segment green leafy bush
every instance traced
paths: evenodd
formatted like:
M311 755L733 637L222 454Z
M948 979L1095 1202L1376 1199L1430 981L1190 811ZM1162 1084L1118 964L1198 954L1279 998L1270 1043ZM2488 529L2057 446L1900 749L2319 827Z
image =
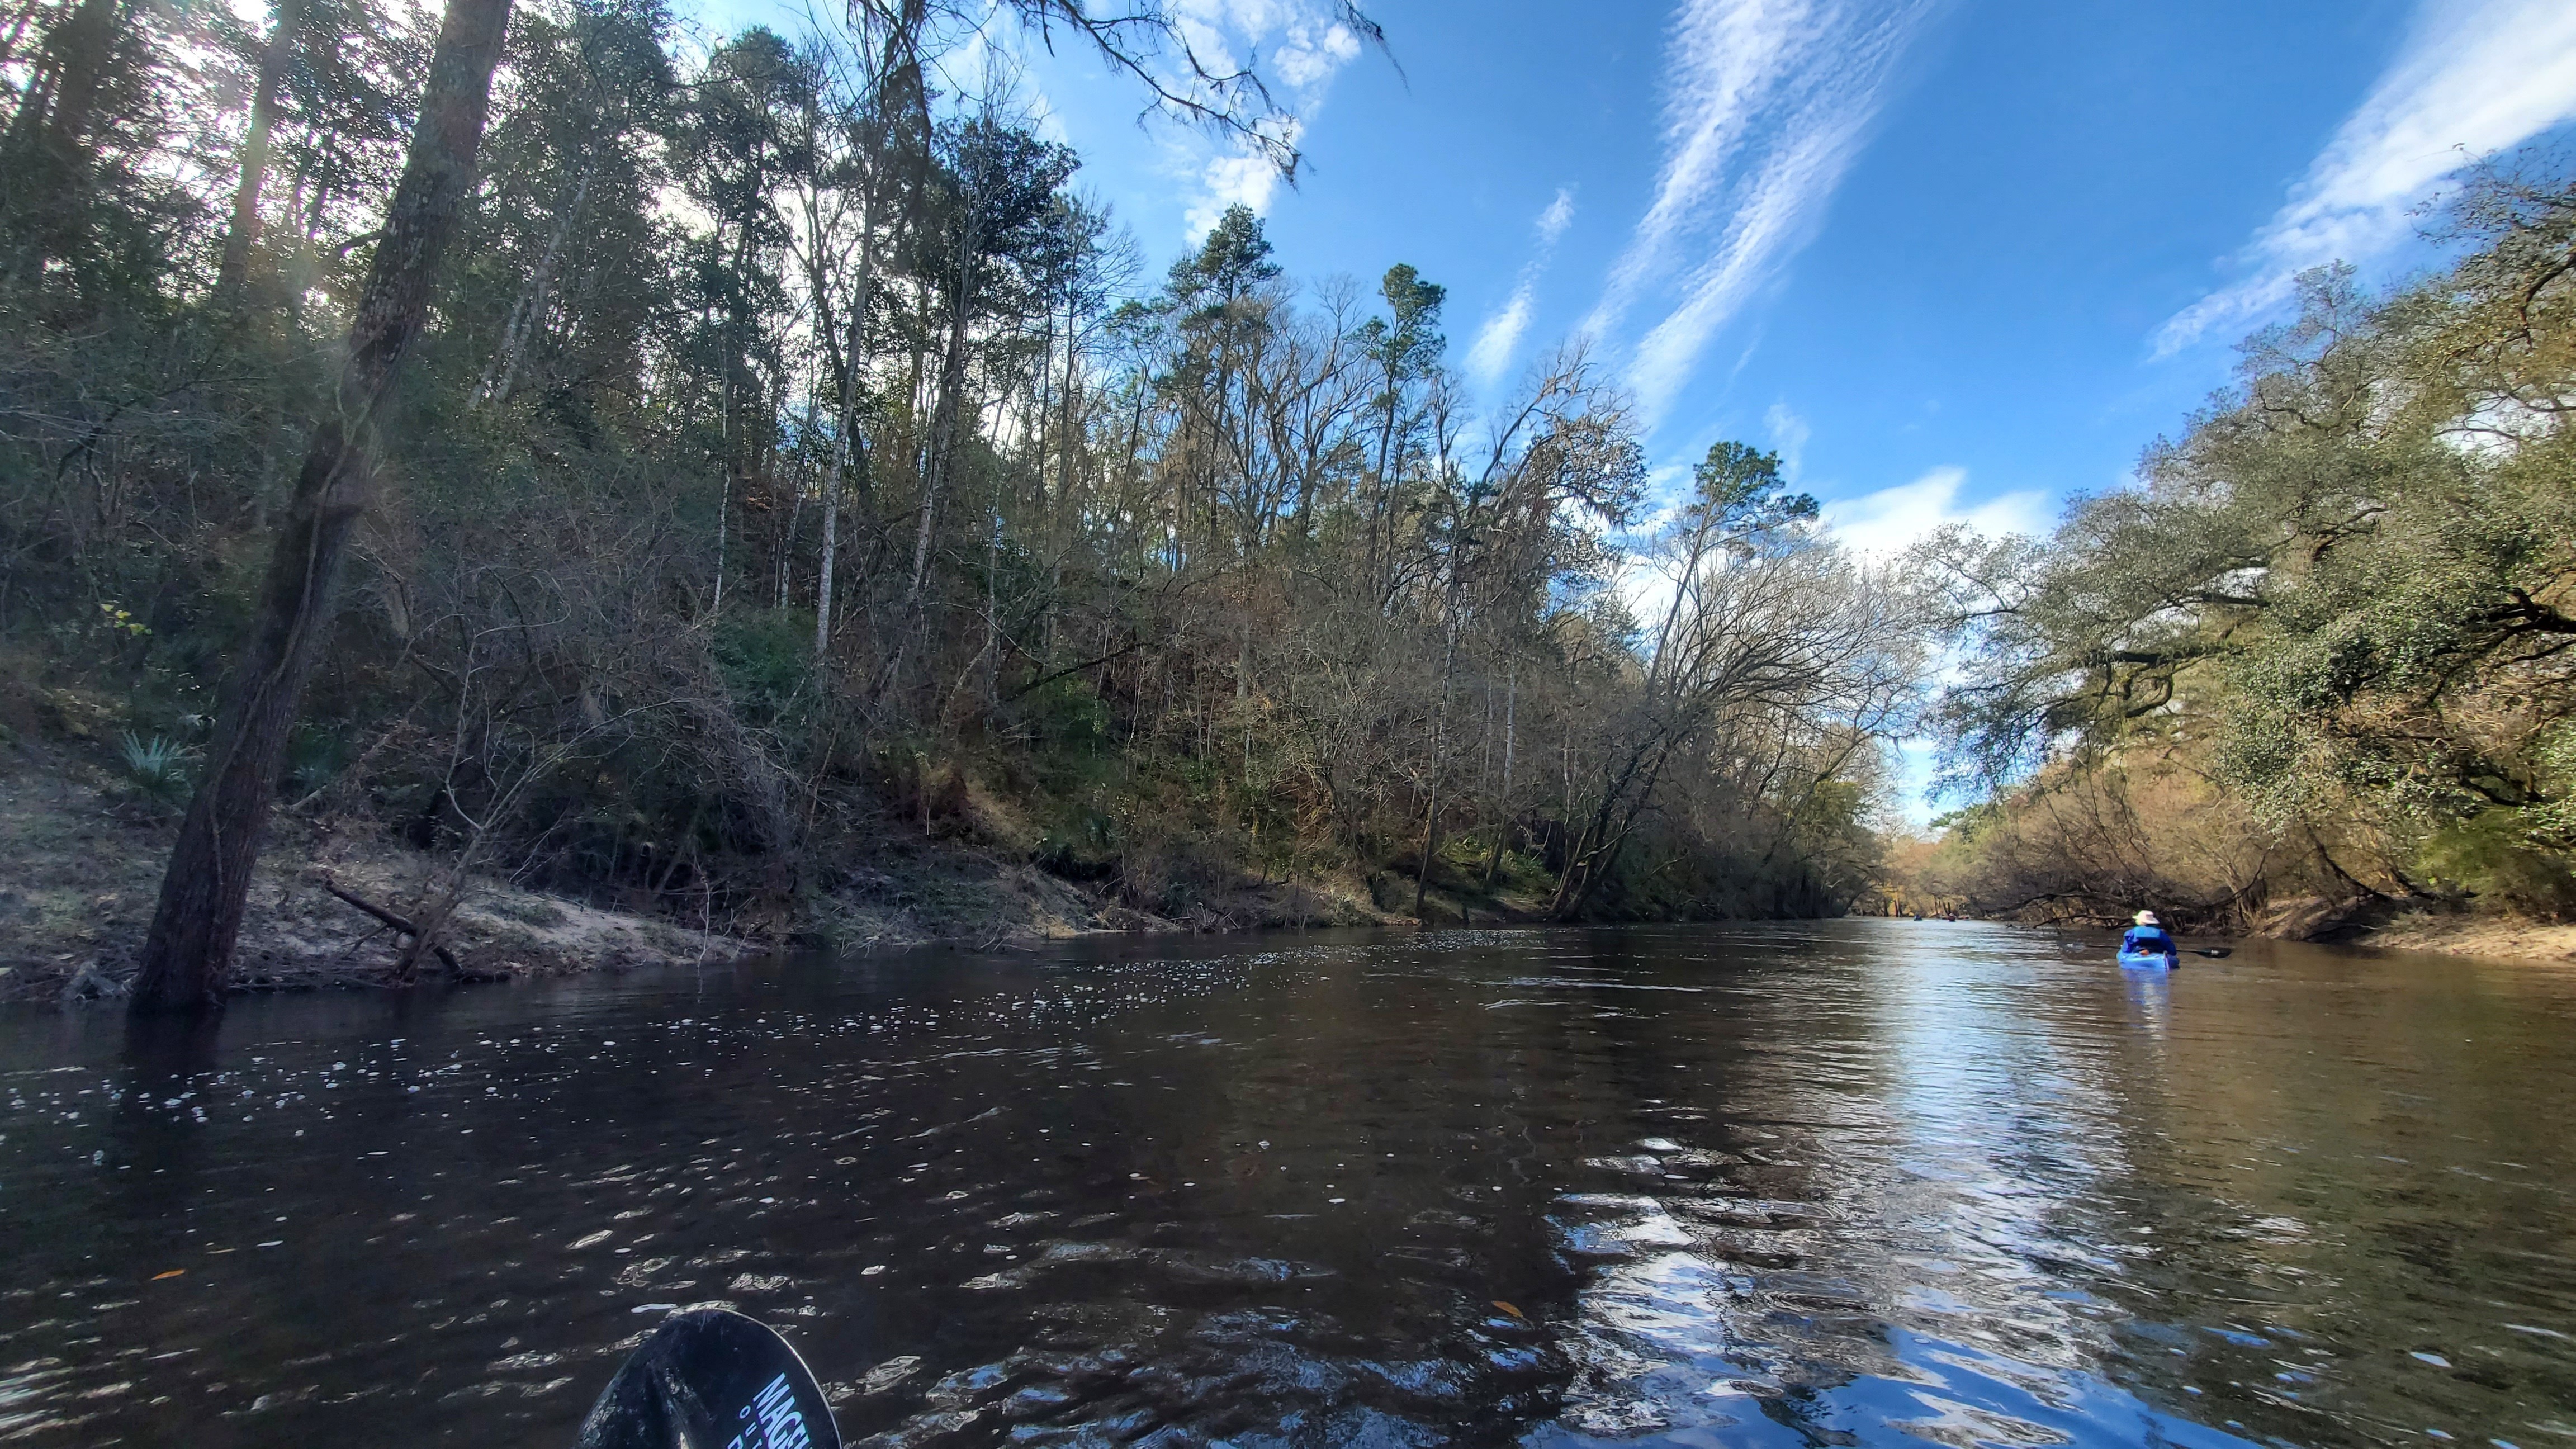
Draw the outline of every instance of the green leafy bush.
M2576 911L2576 876L2566 856L2534 846L2521 811L2498 807L2438 830L2426 840L2418 859L2421 872L2432 884L2464 892L2515 911L2561 918Z
M716 665L738 711L746 718L765 724L776 724L808 694L812 681L813 616L789 610L727 616L714 633L713 652Z
M1110 710L1087 680L1066 675L1030 691L1020 702L1023 715L1040 744L1055 751L1094 750L1108 743L1111 724Z
M308 726L297 731L289 742L286 775L287 788L297 792L308 792L319 788L340 774L347 764L349 752L344 737L336 731Z

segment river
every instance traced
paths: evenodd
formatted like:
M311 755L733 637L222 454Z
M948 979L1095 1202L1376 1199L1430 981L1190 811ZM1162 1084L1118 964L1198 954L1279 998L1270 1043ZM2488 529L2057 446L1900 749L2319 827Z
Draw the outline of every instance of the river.
M2147 979L2028 931L1974 924L1852 921L1761 927L1118 941L1002 959L937 952L389 996L291 996L238 1003L213 1031L128 1029L112 1011L0 1015L0 1443L38 1445L563 1444L622 1355L672 1306L725 1302L781 1327L835 1395L843 1434L888 1444L2475 1445L2576 1444L2576 981L2566 968L2259 945Z

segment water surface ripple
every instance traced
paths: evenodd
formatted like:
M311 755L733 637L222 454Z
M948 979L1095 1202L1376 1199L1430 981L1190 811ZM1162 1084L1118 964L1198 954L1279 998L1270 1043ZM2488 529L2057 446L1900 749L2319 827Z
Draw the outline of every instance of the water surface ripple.
M387 998L290 998L240 1004L211 1032L127 1029L107 1012L0 1017L0 1444L563 1444L618 1359L671 1307L728 1303L780 1325L832 1389L845 1435L886 1445L2295 1444L2576 1444L2576 975L2560 969L2261 946L2149 980L2006 927L1857 921L1792 926L1126 943L1002 961L939 953Z

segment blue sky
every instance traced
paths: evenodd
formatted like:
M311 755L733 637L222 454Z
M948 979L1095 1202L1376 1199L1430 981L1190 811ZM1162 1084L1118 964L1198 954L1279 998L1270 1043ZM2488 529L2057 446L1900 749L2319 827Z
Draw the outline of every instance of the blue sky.
M2068 493L2116 486L2145 445L2227 381L2236 339L2268 317L2287 272L2341 255L2386 278L2425 264L2414 208L2462 155L2544 138L2576 111L2576 5L2525 0L2424 4L2401 0L1949 0L1685 0L1681 3L1377 3L1395 63L1318 41L1314 13L1286 0L1204 6L1237 47L1323 77L1296 88L1310 168L1296 189L1266 185L1197 139L1135 124L1135 95L1070 53L1031 72L1098 190L1157 258L1174 253L1222 199L1256 200L1292 274L1374 277L1397 260L1448 286L1453 357L1503 387L1537 354L1589 329L1597 355L1639 393L1657 462L1677 467L1723 436L1781 447L1856 542L1889 545L1945 516L2023 527L2045 523Z
M1557 343L1578 336L1637 396L1668 478L1721 437L1778 447L1851 543L1886 551L1952 518L1995 528L2044 528L2069 494L2118 486L2146 445L2228 381L2236 339L2271 317L2297 268L2342 257L2383 281L2428 263L2416 209L2465 156L2563 136L2576 107L2576 4L2566 0L1961 0L1370 0L1393 61L1333 31L1320 0L1170 0L1207 47L1262 59L1300 120L1307 170L1293 190L1214 142L1166 123L1137 124L1142 93L1073 49L1027 61L1030 97L1087 160L1079 182L1112 204L1159 270L1230 199L1256 204L1291 275L1375 277L1400 260L1447 287L1452 357L1488 397Z

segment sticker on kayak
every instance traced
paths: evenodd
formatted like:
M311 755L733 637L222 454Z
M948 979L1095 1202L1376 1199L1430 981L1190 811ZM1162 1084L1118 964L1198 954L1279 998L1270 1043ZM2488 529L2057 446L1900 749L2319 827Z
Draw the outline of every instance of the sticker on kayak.
M732 1441L728 1449L810 1449L812 1442L794 1399L794 1393L786 1374L782 1372L760 1391L754 1402L738 1411L738 1417L756 1421Z
M841 1442L822 1391L792 1348L776 1333L755 1320L725 1310L709 1309L677 1314L664 1322L627 1360L593 1406L581 1429L580 1449L838 1449Z

